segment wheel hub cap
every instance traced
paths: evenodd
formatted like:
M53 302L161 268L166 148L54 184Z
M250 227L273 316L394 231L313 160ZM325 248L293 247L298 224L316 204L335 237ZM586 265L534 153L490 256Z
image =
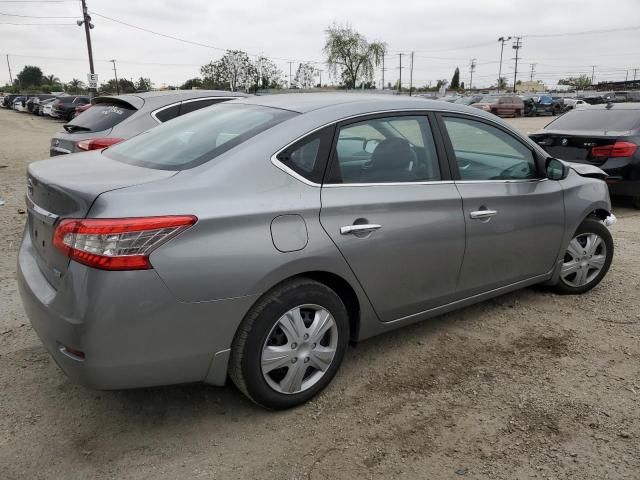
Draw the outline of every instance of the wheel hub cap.
M573 287L580 287L589 283L595 279L601 271L605 264L607 256L606 244L602 238L596 234L592 233L581 234L572 239L568 246L561 269L560 278L566 284Z
M338 331L336 323L327 309L317 305L306 304L296 307L288 311L278 319L267 336L262 350L261 367L263 377L269 386L279 393L290 394L300 393L312 387L320 380L331 364L335 355L338 343Z

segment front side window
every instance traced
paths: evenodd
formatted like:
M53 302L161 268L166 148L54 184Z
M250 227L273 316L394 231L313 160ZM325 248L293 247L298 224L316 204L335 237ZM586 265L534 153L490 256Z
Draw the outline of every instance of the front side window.
M194 167L211 160L258 134L296 115L294 112L255 105L231 104L225 102L214 106L196 111L163 124L105 150L104 154L108 157L121 162L144 167L166 170L182 170Z
M444 117L444 123L455 154L461 180L521 180L538 178L537 170L533 151L514 137L500 129L479 121L456 117Z
M332 165L328 175L327 183L384 183L434 181L441 179L436 150L428 119L423 116L400 116L392 117L376 118L340 127L336 144L332 157Z

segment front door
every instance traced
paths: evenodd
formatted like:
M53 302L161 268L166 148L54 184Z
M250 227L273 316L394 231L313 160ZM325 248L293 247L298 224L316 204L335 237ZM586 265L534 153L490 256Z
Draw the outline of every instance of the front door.
M546 274L552 270L561 245L564 229L564 211L563 194L560 183L544 178L533 151L528 145L509 132L482 120L463 116L443 116L444 129L447 133L451 156L455 158L451 169L456 170L456 185L463 200L463 210L466 227L466 249L458 286L459 295L465 297Z
M446 303L453 298L464 252L464 223L461 198L449 175L442 150L436 148L429 119L426 115L399 115L395 116L378 116L339 125L335 145L321 195L321 223L354 272L382 321L391 321Z

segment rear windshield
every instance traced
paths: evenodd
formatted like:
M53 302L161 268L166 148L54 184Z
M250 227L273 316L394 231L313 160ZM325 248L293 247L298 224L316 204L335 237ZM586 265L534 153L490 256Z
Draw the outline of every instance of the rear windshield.
M638 127L640 123L640 109L635 110L629 109L622 109L616 110L615 107L612 109L595 109L573 110L560 117L546 126L545 129L564 130L616 131L623 131L632 130Z
M64 126L65 130L70 133L77 132L98 132L112 128L136 112L136 109L128 105L109 103L101 103L93 106L76 117L70 122Z
M134 165L163 170L181 170L191 168L209 161L263 131L297 114L290 111L252 105L222 103L202 109L160 125L131 139L108 148L105 152L106 156L115 160Z

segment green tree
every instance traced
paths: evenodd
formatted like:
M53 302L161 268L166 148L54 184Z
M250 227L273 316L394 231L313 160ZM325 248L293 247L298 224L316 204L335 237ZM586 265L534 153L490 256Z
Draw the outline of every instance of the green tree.
M136 91L150 91L153 85L150 79L151 78L148 78L140 77L136 85L135 84Z
M464 90L465 88L465 84L464 82L460 82L460 89Z
M17 76L21 88L26 89L26 88L40 86L43 82L43 75L42 71L39 67L27 65L23 69Z
M500 77L498 80L497 84L497 88L500 89L505 89L507 86L507 78L505 77Z
M355 88L358 82L372 80L375 68L380 64L386 52L386 44L382 42L370 42L362 35L354 30L348 25L342 26L335 23L325 30L326 42L323 50L327 59L327 64L330 72L341 77L342 81L346 88Z
M203 83L202 79L196 77L186 81L185 83L180 86L180 89L184 90L188 90L201 88L203 87Z
M456 90L460 89L460 74L459 69L460 68L456 67L450 83L450 88Z
M240 89L244 90L248 90L255 84L256 72L256 67L245 52L238 50L228 50L223 57L216 61L208 64L201 67L201 73L203 77L203 83L206 88L221 89L235 91Z
M318 71L312 64L308 63L300 63L296 72L294 81L299 88L310 88L314 86L315 82L315 78L318 72Z
M255 62L253 69L253 72L255 76L255 81L256 89L274 89L281 88L283 84L283 73L274 62L264 57L258 57Z
M79 94L82 89L84 89L85 85L81 80L74 78L67 84L67 90L73 93L78 94Z

